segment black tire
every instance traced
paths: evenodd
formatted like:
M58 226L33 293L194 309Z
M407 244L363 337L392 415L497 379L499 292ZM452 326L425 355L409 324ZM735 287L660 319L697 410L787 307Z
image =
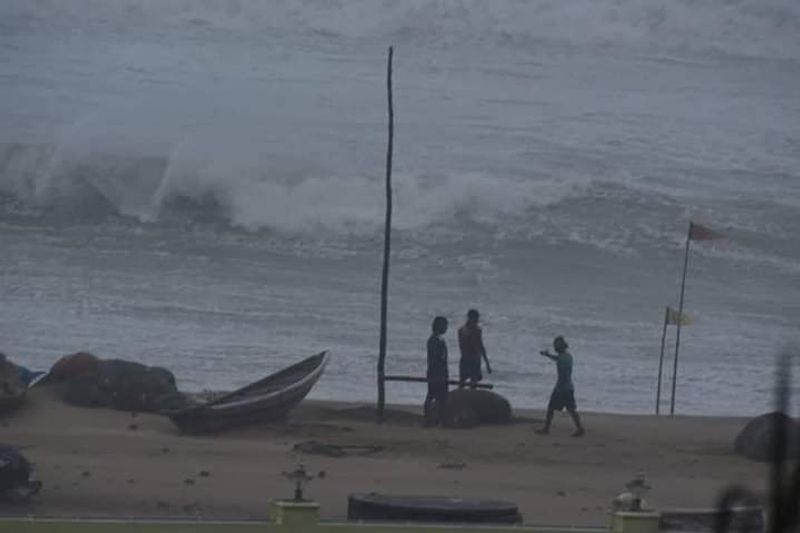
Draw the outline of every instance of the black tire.
M369 494L351 494L348 500L348 519L357 520L423 522L478 523L499 523L508 524L521 522L521 518L516 504L495 500L467 499L448 497L426 496L399 496L371 493Z

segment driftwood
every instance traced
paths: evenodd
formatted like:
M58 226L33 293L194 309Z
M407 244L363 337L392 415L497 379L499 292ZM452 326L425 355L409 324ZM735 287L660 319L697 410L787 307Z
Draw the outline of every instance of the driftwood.
M413 382L420 382L427 383L428 379L424 377L397 375L388 375L384 377L384 381ZM474 388L491 390L494 386L488 383L477 383ZM448 385L459 385L460 381L453 379L448 380ZM468 388L473 386L471 384L467 384Z

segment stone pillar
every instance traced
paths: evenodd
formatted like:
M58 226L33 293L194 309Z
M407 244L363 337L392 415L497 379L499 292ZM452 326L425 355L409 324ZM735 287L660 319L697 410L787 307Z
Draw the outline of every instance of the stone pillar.
M611 527L611 533L659 533L660 513L652 511L617 511L612 514Z
M312 531L319 525L319 504L313 501L277 500L273 500L271 504L270 517L272 524L291 531Z

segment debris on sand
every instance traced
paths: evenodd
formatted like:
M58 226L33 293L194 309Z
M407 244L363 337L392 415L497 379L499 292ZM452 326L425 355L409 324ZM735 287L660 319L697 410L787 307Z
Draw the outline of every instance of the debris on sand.
M298 443L293 446L293 450L297 452L314 455L320 455L337 458L352 456L368 456L383 451L385 447L373 445L352 445L325 443L313 440Z
M455 461L453 462L447 462L439 464L437 468L444 469L461 470L467 467L466 463L459 461Z

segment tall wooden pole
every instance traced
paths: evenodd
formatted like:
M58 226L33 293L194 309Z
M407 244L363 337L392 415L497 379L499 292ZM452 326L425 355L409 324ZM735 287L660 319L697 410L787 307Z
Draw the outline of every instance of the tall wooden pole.
M655 411L656 415L660 415L661 392L663 369L663 365L665 349L665 344L667 329L669 318L669 306L667 306L665 312L661 343L660 356L659 361L657 390Z
M676 386L678 363L679 349L680 343L681 325L683 313L685 286L688 264L689 252L692 230L692 222L690 222L686 240L684 264L681 285L677 325L676 341L674 359L672 383L672 392L670 410L670 415L674 415L676 398Z
M387 335L388 282L391 244L392 196L391 180L393 149L393 128L394 120L392 86L392 72L393 46L388 48L387 75L388 119L388 140L386 162L386 204L383 263L381 291L380 326L379 352L377 373L378 397L377 419L379 423L384 421L385 397L385 367Z

